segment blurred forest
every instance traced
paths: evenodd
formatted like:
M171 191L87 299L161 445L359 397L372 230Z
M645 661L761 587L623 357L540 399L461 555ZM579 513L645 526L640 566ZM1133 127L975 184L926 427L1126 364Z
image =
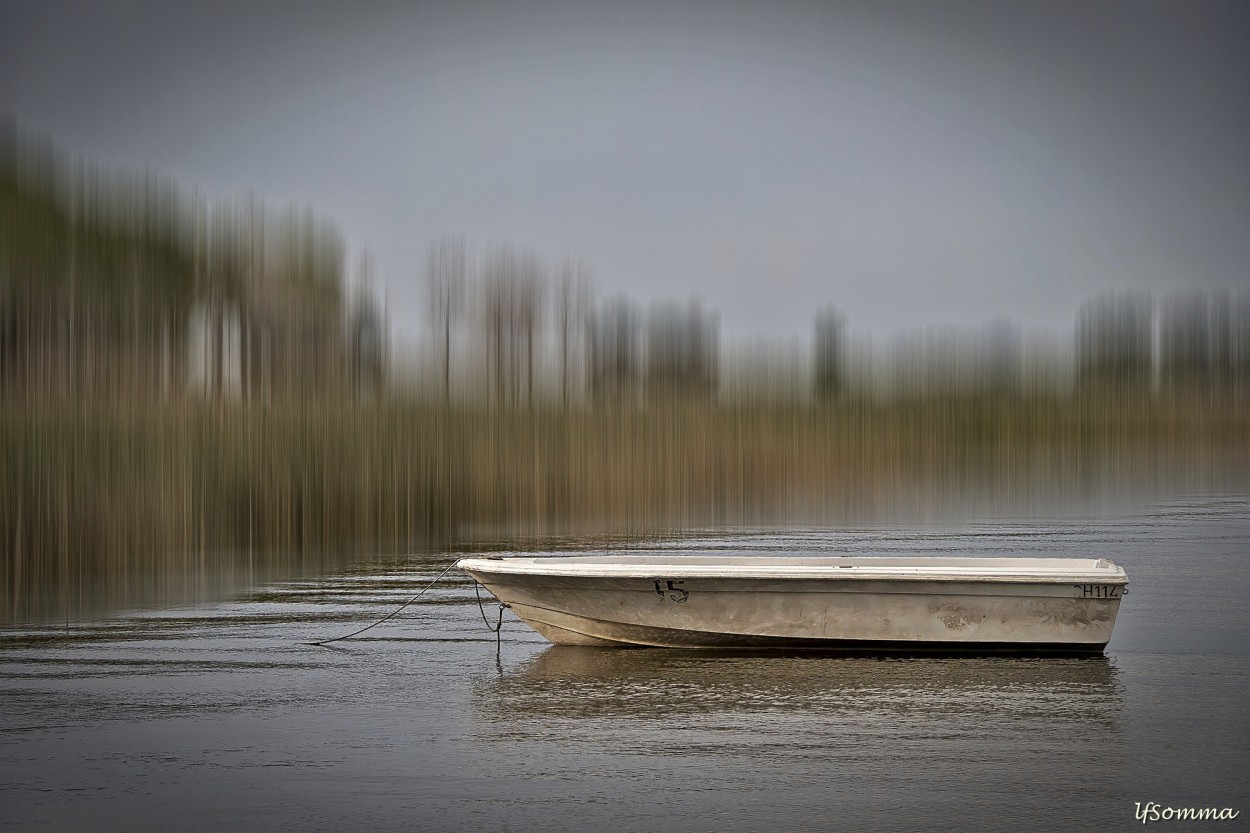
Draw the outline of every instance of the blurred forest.
M1078 311L1072 345L1030 342L1009 322L901 334L883 350L856 336L836 309L818 311L807 343L722 345L718 316L696 299L657 301L645 309L627 297L598 298L588 265L504 243L477 247L454 235L434 239L420 280L427 291L428 340L398 352L364 255L352 273L342 231L306 208L271 209L256 198L214 201L149 172L113 170L72 158L8 121L0 133L0 622L68 610L103 587L122 600L184 587L215 564L308 564L344 551L404 553L427 545L568 530L643 532L697 525L811 521L879 511L901 502L936 504L970 493L1026 502L1048 492L1169 478L1190 486L1243 481L1250 453L1250 292L1189 290L1157 299L1141 290L1098 295Z

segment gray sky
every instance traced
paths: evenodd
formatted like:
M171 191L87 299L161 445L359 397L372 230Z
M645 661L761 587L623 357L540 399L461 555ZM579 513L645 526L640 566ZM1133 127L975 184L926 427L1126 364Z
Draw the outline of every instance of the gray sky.
M604 294L624 292L639 300L696 295L720 314L726 336L809 334L816 308L835 303L853 326L884 334L915 325L975 323L1003 315L1027 325L1069 327L1083 298L1107 287L1247 286L1250 280L1250 5L1238 2L649 3L206 3L9 1L0 6L0 109L76 152L107 162L152 166L215 195L254 191L271 202L304 201L341 222L353 245L370 249L400 333L423 327L421 267L430 237L451 231L481 242L508 239L554 256L570 253L588 261Z

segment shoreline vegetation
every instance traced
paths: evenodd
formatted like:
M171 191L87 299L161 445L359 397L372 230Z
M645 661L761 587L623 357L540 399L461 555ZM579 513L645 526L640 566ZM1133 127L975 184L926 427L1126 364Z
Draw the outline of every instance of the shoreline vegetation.
M42 618L72 595L165 595L227 562L280 569L338 563L345 551L397 557L434 546L470 547L512 533L541 536L585 529L628 537L693 527L874 517L910 503L921 511L942 511L942 502L971 497L1003 510L1078 493L1150 491L1152 484L1213 488L1243 485L1250 468L1250 417L1244 407L1195 407L1174 403L1126 406L1106 401L952 401L886 405L846 404L829 407L733 407L678 403L646 409L503 412L384 403L217 408L202 402L140 409L120 403L0 410L0 455L7 461L0 485L0 527L5 533L5 568L0 575L0 621Z
M699 302L656 301L645 312L627 297L597 298L587 265L502 243L475 252L461 237L435 238L419 280L427 290L427 342L396 354L385 297L375 290L367 252L351 257L339 227L304 208L271 209L254 197L215 201L152 173L114 170L67 156L49 141L0 119L0 622L69 616L101 597L118 601L193 596L215 573L331 569L347 554L396 558L427 549L573 532L630 537L701 527L895 516L903 506L930 515L962 502L1008 509L1084 493L1245 485L1250 451L1250 293L1190 291L1158 304L1147 292L1108 293L1079 310L1071 352L1032 352L1013 324L908 334L885 352L861 348L836 309L815 310L810 350L723 349L718 316Z

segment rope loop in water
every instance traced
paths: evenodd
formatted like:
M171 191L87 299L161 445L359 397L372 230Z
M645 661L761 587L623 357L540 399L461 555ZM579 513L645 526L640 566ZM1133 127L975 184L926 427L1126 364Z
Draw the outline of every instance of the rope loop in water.
M492 633L498 634L502 624L502 619L503 611L511 606L501 602L499 603L498 620L495 626L491 626L484 611L483 602L480 593L480 583L475 580L474 585L475 593L480 613L485 624Z

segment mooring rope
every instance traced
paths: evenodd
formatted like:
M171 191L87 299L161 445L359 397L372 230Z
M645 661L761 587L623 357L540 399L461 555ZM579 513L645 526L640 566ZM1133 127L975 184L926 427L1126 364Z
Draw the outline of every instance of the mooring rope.
M498 616L496 625L492 627L487 619L480 594L480 583L475 579L474 584L475 594L481 616L487 628L496 635L498 644L501 638L500 633L502 625L502 617L505 609L509 609L511 605L501 602L499 603Z
M315 642L304 643L313 646L323 646L333 642L347 640L367 631L393 618L422 596L431 588L445 575L458 565L460 558L448 565L428 584L418 593L398 608L382 618L356 631L342 636ZM499 617L502 618L502 609Z

